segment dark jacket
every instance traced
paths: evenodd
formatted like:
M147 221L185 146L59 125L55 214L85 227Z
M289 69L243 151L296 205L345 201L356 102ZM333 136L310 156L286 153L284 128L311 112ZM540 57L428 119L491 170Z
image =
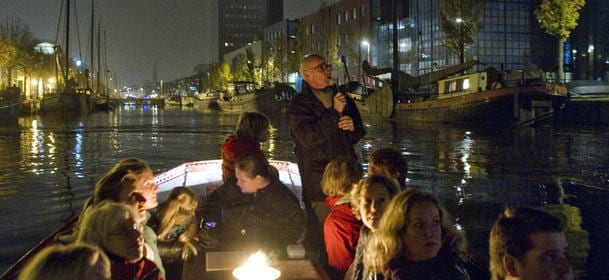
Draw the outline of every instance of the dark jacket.
M448 246L444 246L440 251L437 256L429 260L415 263L406 261L404 256L398 256L391 260L388 265L388 270L385 279L407 280L411 279L415 280L415 279L419 280L423 279L428 280L469 280L470 276L465 268L465 263L458 255L450 250Z
M108 252L106 252L111 262L111 278L114 280L161 280L165 279L162 275L155 263L150 260L143 258L141 260L134 263L127 262L124 258L115 255Z
M250 196L252 200L237 204L233 204L219 197L215 199L220 199L219 203L212 203L220 208L221 221L216 228L220 242L218 248L222 250L238 250L255 251L261 249L267 253L274 252L285 257L287 245L297 243L303 236L305 229L304 213L296 196L285 186L280 181L275 181L266 187L259 190Z
M342 115L348 115L353 119L355 131L346 131L338 128L338 122L341 114L332 108L326 108L320 100L316 97L308 84L303 82L303 91L292 99L288 107L288 112L291 122L291 135L295 143L295 152L302 180L304 193L310 201L322 202L326 198L321 189L320 183L324 168L329 161L339 156L345 156L357 161L357 157L354 146L365 135L365 131L360 114L354 101L346 95L347 103Z

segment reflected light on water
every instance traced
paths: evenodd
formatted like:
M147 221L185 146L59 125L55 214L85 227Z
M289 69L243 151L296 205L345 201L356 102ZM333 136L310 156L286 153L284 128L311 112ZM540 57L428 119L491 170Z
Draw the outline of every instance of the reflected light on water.
M467 180L472 178L471 173L471 166L468 161L471 153L474 142L470 137L471 132L467 131L465 133L465 138L459 142L458 151L461 155L460 160L463 170L463 177L461 180L460 185L454 187L456 191L457 205L462 205L471 195L467 194L466 187L468 182Z

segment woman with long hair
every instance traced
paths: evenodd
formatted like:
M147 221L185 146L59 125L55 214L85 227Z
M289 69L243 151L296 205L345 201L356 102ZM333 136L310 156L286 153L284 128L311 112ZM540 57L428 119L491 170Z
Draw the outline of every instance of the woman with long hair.
M462 258L465 254L466 244L463 234L457 231L451 224L448 212L443 208L436 197L428 192L417 189L409 189L400 193L392 199L380 221L379 227L370 240L364 258L365 268L372 273L381 274L387 279L471 279L464 267L464 262Z

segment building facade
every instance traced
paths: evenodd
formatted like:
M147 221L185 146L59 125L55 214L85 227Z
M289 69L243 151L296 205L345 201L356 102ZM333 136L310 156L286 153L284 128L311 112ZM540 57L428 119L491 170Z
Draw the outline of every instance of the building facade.
M263 39L265 28L283 19L283 1L279 0L218 0L218 29L219 57L221 58L226 54L249 44L255 41Z

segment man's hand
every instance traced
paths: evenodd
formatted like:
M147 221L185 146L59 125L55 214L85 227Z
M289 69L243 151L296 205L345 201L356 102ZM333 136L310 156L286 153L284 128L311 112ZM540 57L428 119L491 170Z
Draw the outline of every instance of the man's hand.
M339 92L335 94L333 98L333 108L338 112L342 114L343 111L346 105L347 104L345 95L343 93Z
M355 129L353 119L349 116L345 115L340 117L338 124L339 129L350 131L354 131Z

